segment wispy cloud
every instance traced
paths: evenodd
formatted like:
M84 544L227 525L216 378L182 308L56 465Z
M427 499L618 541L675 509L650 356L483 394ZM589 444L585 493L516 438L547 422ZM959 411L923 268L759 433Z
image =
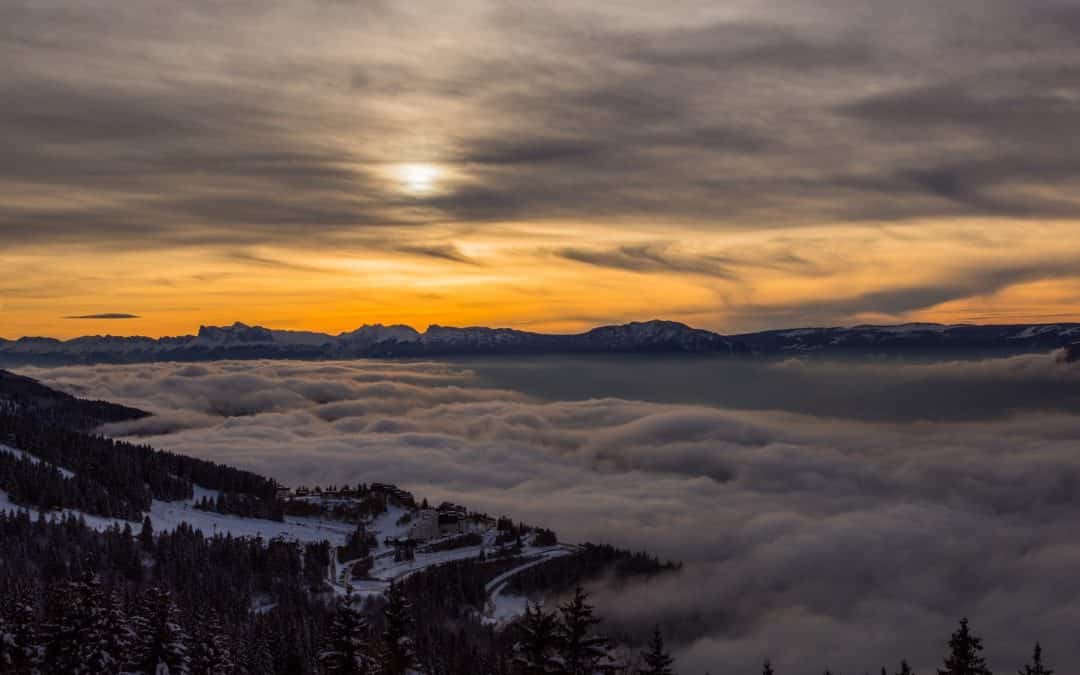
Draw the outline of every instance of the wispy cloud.
M66 319L88 320L95 319L110 320L133 319L142 318L139 316L134 314L124 313L102 313L98 314L78 315L63 317Z

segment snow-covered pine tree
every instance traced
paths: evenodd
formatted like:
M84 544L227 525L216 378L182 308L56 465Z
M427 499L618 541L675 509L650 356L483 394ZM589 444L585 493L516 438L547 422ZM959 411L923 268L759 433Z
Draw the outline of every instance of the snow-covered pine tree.
M225 632L219 616L215 612L211 612L195 625L193 642L191 652L191 667L193 672L197 674L232 673L236 666L231 640Z
M4 645L0 648L0 666L8 669L1 671L21 675L39 672L44 652L35 614L34 588L21 582L4 598L0 598L0 615L6 617L6 627L2 628Z
M656 627L650 640L648 651L640 653L642 660L647 667L638 671L639 675L675 675L671 667L675 660L666 652L662 636L658 627Z
M86 615L86 626L77 650L79 665L77 672L88 674L110 673L119 671L128 658L127 649L132 642L133 632L119 595L105 592L94 578L88 577L81 586L86 595L85 607Z
M581 587L577 587L573 599L560 606L561 623L558 631L559 639L559 650L562 657L564 671L570 675L593 675L611 663L613 659L610 654L611 642L605 637L592 634L592 627L601 621L594 616L594 608L587 603L588 596Z
M137 642L132 621L129 615L123 595L117 589L102 596L102 610L100 615L104 628L104 634L100 644L101 649L111 655L113 663L119 668L130 661L131 646Z
M392 582L387 594L387 604L384 610L384 619L385 625L381 642L379 658L379 674L384 675L405 675L414 660L414 644L412 635L413 623L411 615L411 607L400 584Z
M524 615L516 627L520 637L514 648L515 652L514 662L525 675L542 675L559 672L560 660L555 656L558 643L558 621L555 614L546 612L537 604L527 603Z
M992 675L980 653L983 649L982 640L971 633L967 618L962 618L958 629L952 635L949 642L950 653L945 660L945 668L938 670L939 675Z
M249 675L261 675L274 672L275 668L274 657L266 638L261 635L248 641L246 648L242 651L240 661L240 672Z
M92 577L88 576L81 581L69 581L61 583L52 588L48 596L42 633L47 639L48 647L45 651L43 667L48 672L74 674L106 672L115 666L109 653L101 648L105 638L105 629L100 612L100 588Z
M158 587L150 587L145 591L138 604L132 623L136 636L132 662L135 669L151 675L187 675L190 671L190 659L188 655L189 637L180 620L180 613L168 590Z
M1027 664L1022 670L1018 671L1020 675L1052 675L1054 671L1044 666L1042 658L1042 649L1040 644L1036 642L1033 651L1031 663Z
M14 660L14 649L15 643L14 636L14 632L4 612L0 609L0 671L13 669Z
M323 672L329 675L364 675L375 672L375 663L370 654L369 637L369 626L364 616L354 605L354 599L351 592L347 597L338 601L336 613L323 647L317 657Z

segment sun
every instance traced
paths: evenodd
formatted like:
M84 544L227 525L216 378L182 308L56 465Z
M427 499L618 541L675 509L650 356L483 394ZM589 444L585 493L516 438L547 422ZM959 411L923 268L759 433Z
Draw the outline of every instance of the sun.
M408 193L420 195L432 192L441 173L438 167L430 164L404 164L399 167L397 173L403 189Z

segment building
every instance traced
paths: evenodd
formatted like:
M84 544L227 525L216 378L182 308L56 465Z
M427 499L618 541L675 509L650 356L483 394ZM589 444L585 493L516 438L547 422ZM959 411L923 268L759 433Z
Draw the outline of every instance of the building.
M370 486L370 492L383 495L391 502L403 506L410 507L415 506L415 500L412 494L392 484L372 483Z
M421 509L414 514L411 526L408 535L410 539L425 541L470 531L468 519L462 514L455 512L444 512L432 509Z
M409 539L424 541L440 537L439 514L437 511L430 509L423 509L414 514L412 524L409 531Z

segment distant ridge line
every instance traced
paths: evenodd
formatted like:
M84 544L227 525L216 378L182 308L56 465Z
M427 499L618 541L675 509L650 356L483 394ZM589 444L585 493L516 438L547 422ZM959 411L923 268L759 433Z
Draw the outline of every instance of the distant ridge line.
M406 325L371 324L335 335L305 331L278 330L237 322L227 326L201 325L196 335L155 338L146 337L88 336L66 340L44 337L26 337L15 340L0 339L0 364L133 363L159 361L196 361L230 359L299 359L398 358L467 355L497 355L678 353L737 357L803 355L847 355L854 354L995 356L1055 350L1080 342L1080 323L983 325L919 323L841 327L806 327L727 335L659 319L596 327L585 332L561 334L532 332L509 328L429 326L422 332Z

